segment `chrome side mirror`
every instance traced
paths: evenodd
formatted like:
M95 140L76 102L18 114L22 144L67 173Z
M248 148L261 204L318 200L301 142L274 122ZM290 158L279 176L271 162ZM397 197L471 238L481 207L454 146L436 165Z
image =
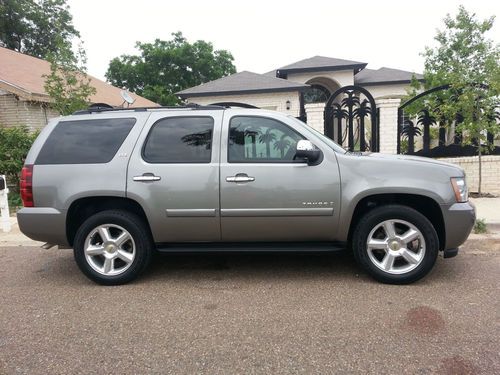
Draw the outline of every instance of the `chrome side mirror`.
M322 153L311 141L307 140L300 140L297 142L295 158L298 159L305 159L309 165L315 165L319 164L322 160Z

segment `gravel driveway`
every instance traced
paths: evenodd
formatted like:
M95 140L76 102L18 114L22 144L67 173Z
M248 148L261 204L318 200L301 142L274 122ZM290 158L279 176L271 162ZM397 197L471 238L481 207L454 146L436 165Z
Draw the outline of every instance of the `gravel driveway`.
M500 240L492 239L469 239L457 258L446 260L440 258L432 273L422 281L409 286L394 286L375 283L358 269L348 254L172 255L159 257L151 268L135 283L118 287L102 287L88 281L78 270L69 250L43 250L36 247L0 247L0 374L168 374L253 374L327 373L418 374L500 374L500 331L499 320Z

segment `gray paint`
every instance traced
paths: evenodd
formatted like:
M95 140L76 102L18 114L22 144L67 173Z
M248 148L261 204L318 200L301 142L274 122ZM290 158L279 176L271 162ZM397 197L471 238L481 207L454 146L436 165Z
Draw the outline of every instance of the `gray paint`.
M35 165L33 176L35 208L22 208L17 215L22 232L36 240L66 245L66 215L72 203L79 198L96 196L129 198L140 204L145 211L155 242L159 243L186 242L343 241L347 239L353 213L360 200L373 194L403 193L420 195L433 199L440 207L445 221L446 237L446 248L454 248L464 242L471 230L475 215L473 207L468 203L456 203L449 178L464 176L463 170L451 164L424 158L395 155L369 154L355 155L336 152L312 129L292 118L274 111L235 108L223 110L149 110L142 112L129 111L72 116L72 120L93 118L136 117L137 122L112 161L106 164L78 165ZM232 116L259 115L281 121L315 144L324 155L320 165L309 166L305 163L229 163L227 159L228 129ZM211 116L214 120L214 129L211 161L207 164L151 164L144 161L141 155L142 146L151 127L158 120L170 116ZM43 143L58 121L54 119L42 132L34 144L26 160L27 164L33 163ZM226 178L239 173L254 177L253 181L242 183L227 182ZM161 180L149 182L134 181L134 177L145 173L161 176Z

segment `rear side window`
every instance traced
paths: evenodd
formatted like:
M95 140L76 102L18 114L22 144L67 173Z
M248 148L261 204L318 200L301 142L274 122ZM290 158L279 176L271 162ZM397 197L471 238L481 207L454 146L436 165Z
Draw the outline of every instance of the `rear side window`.
M121 118L119 119L104 119L69 121L62 121L58 123L44 144L36 160L36 164L83 164L106 163L111 161L136 122L136 118Z
M143 149L143 157L145 161L152 163L210 163L211 159L212 138L214 125L214 119L211 117L175 117L173 118L165 118L160 120L154 124L148 136Z

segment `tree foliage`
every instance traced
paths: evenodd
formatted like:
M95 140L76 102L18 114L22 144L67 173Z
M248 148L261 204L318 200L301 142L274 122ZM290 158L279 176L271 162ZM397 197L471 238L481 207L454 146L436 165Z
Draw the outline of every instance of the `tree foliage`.
M461 5L455 18L448 14L444 20L445 30L438 30L435 39L437 43L433 48L427 47L423 55L425 57L424 88L428 89L444 85L449 85L449 89L441 90L426 96L405 108L405 112L415 115L424 108L429 117L447 127L454 126L454 131L462 134L462 143L476 146L479 157L479 192L481 192L481 154L494 146L488 139L488 134L494 138L500 133L499 118L498 114L500 94L500 46L487 38L486 33L491 30L494 24L494 16L484 20L478 20L475 14L468 11ZM409 98L414 97L421 88L419 82L413 79L411 92Z
M46 59L51 53L56 53L62 43L67 50L71 50L72 38L79 37L79 33L73 25L71 14L65 0L0 0L0 45L24 53L37 57Z
M172 34L173 38L168 41L157 39L152 43L145 43L137 42L136 46L139 51L139 55L123 55L114 59L110 62L106 77L111 84L122 87L163 105L176 105L179 101L175 93L184 89L231 74L236 72L231 53L225 50L214 50L212 43L200 40L190 44L180 31Z
M68 115L78 110L87 108L89 104L91 95L95 94L96 90L91 84L90 78L86 74L86 56L82 47L79 48L76 54L63 46L59 49L57 53L52 53L47 57L51 64L50 74L44 76L45 80L45 90L52 100L51 107L58 111L62 115Z
M428 46L423 54L425 58L424 89L445 85L450 85L449 89L436 92L423 98L425 103L418 101L404 110L414 115L424 106L436 120L449 125L459 118L460 122L456 131L463 131L465 136L464 141L468 143L477 142L481 144L486 143L486 133L499 134L499 129L494 115L499 105L500 83L500 47L484 35L494 26L494 16L484 20L478 20L474 14L467 11L464 7L460 6L457 14L454 18L448 14L444 20L445 30L438 30L435 38L437 45L432 48ZM408 98L415 96L421 88L419 81L413 80L412 85L413 89Z
M23 126L9 127L9 128L0 126L0 173L6 175L8 184L12 189L14 193L18 192L18 187L19 175L29 150L31 147L39 132L31 132L28 128Z

